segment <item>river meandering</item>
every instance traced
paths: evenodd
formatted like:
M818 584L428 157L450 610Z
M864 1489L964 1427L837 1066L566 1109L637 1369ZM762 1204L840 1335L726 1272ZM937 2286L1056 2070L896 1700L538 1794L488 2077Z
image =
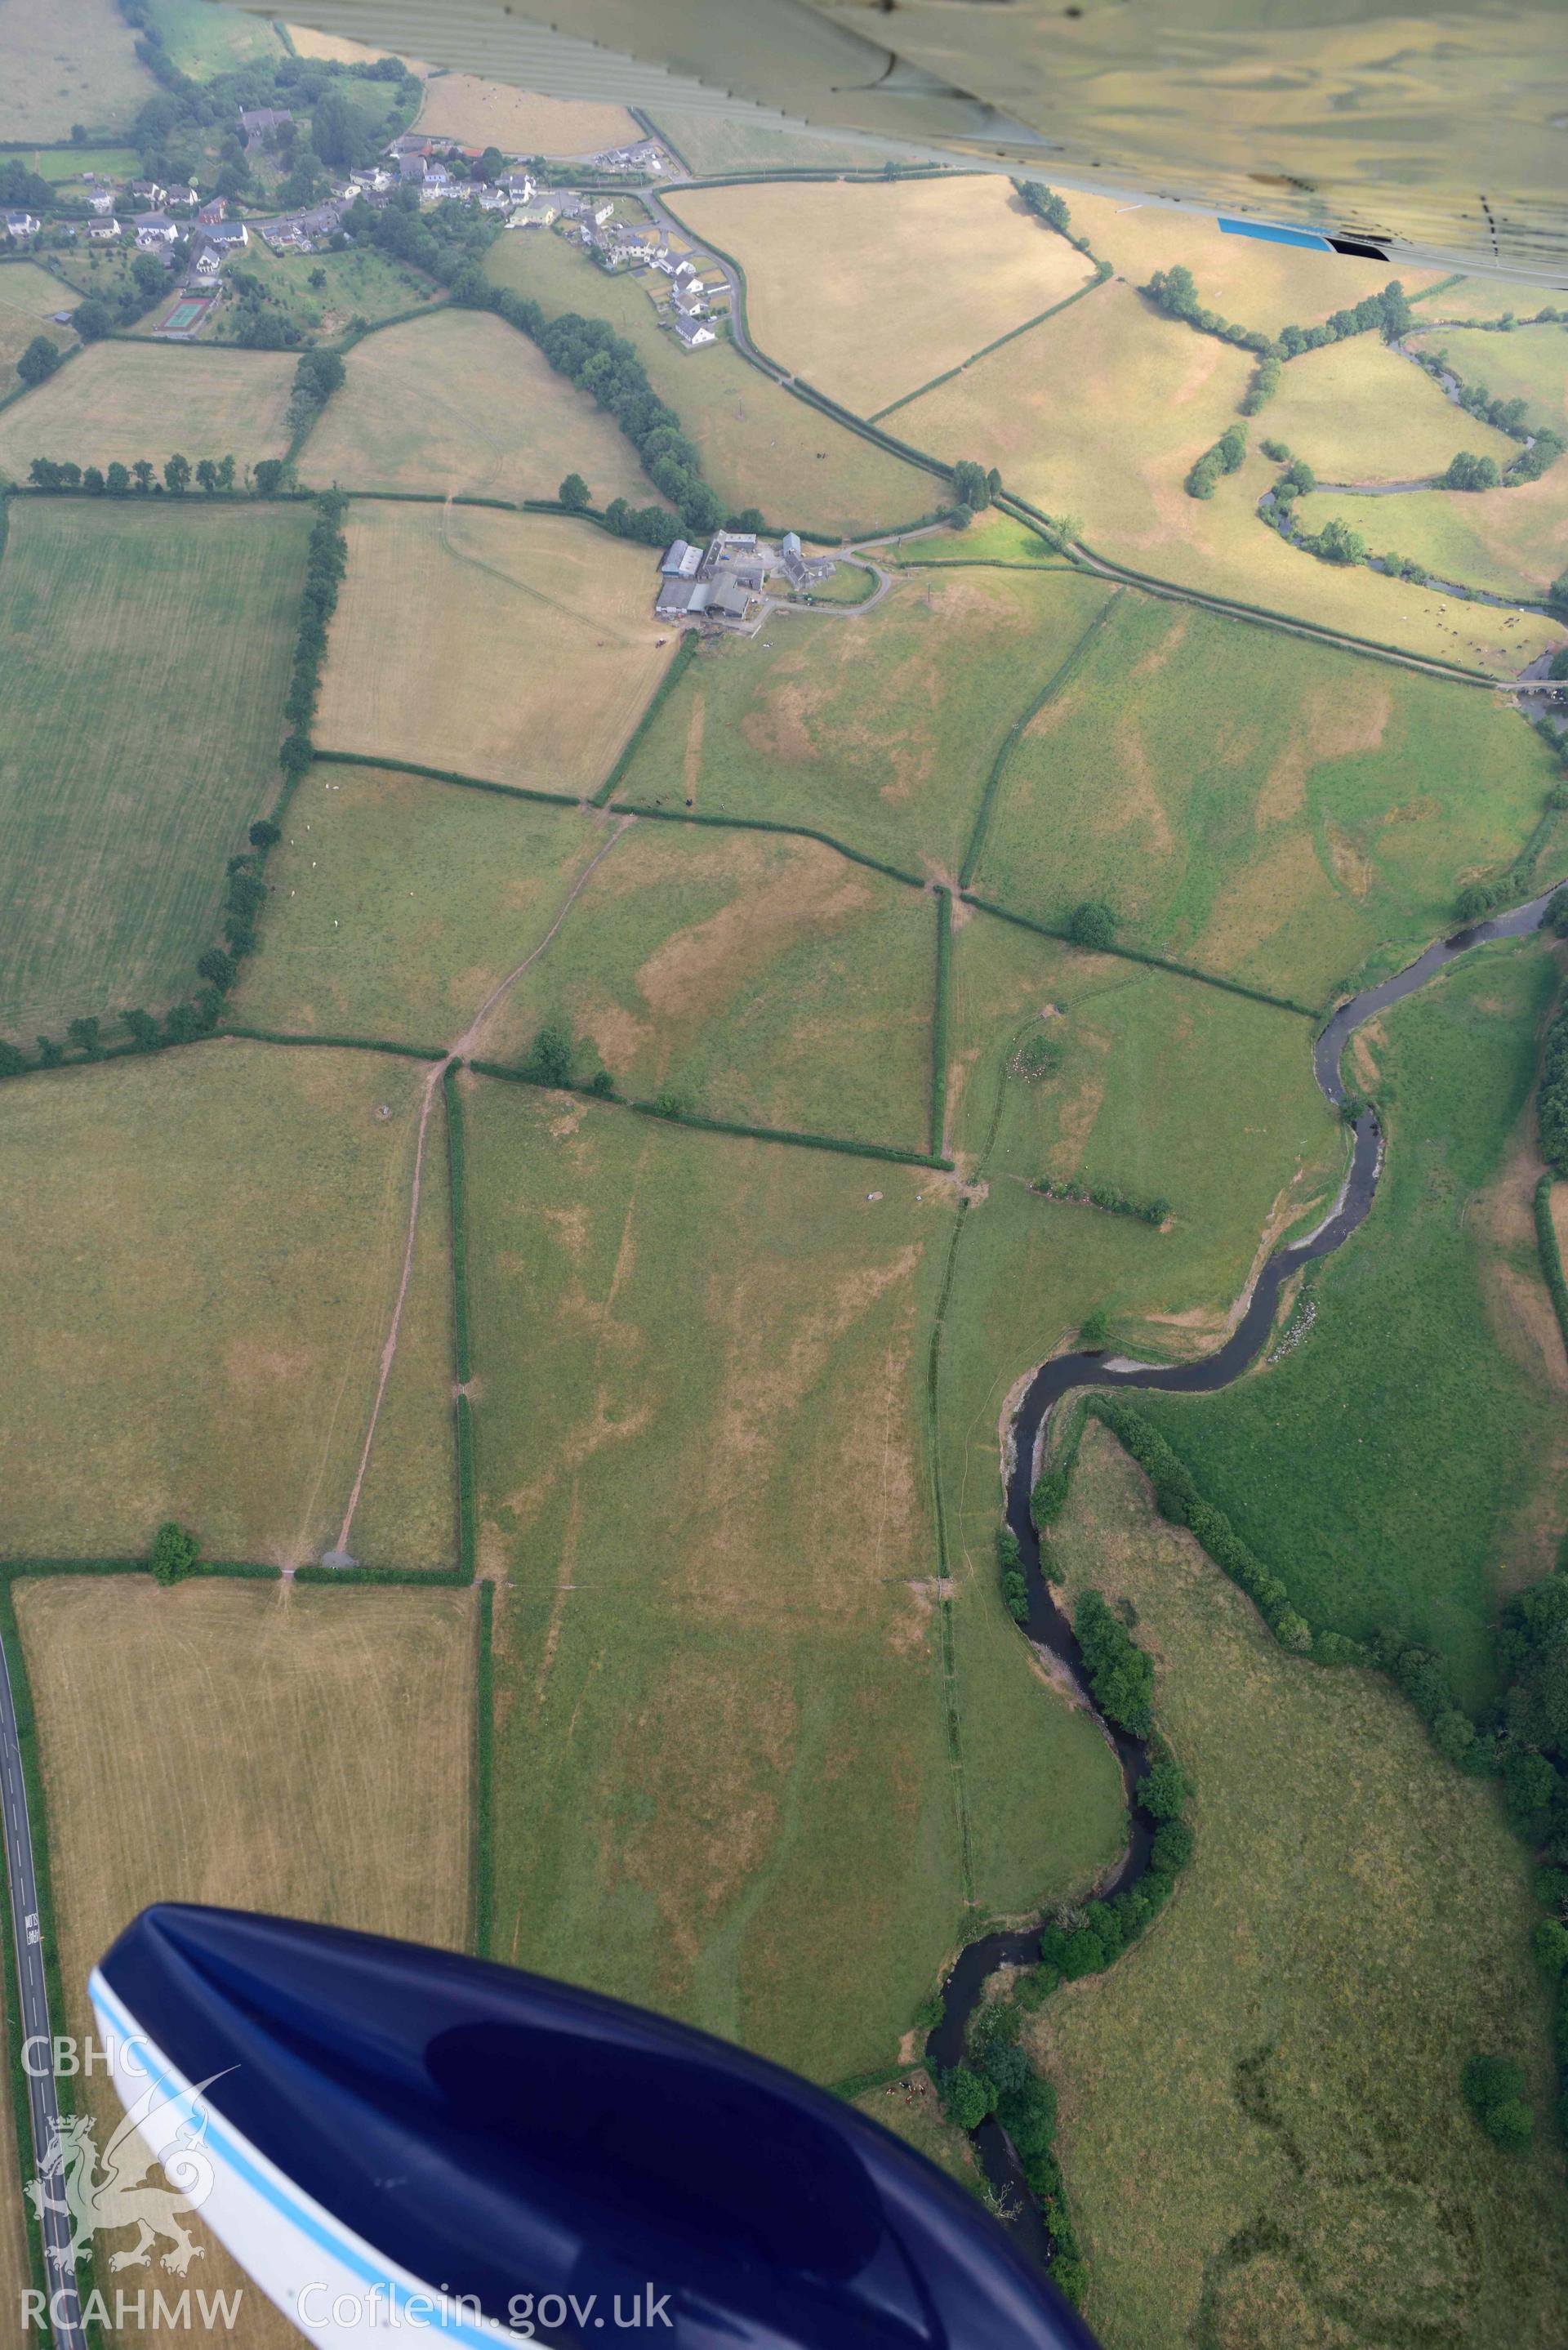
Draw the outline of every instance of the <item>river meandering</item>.
M1109 1898L1137 1883L1147 1867L1153 1832L1133 1804L1133 1790L1147 1765L1147 1745L1109 1722L1092 1699L1073 1625L1042 1574L1040 1544L1031 1514L1031 1495L1049 1415L1063 1397L1085 1388L1128 1388L1191 1394L1221 1390L1250 1367L1268 1340L1282 1287L1304 1265L1335 1252L1361 1224L1372 1207L1383 1162L1383 1137L1373 1111L1355 1118L1351 1165L1335 1205L1315 1231L1276 1250L1265 1262L1234 1331L1212 1356L1174 1366L1147 1366L1085 1351L1058 1355L1044 1362L1028 1383L1012 1423L1005 1520L1019 1543L1030 1596L1024 1635L1055 1661L1116 1752L1129 1802L1129 1845L1115 1867L1094 1889L1096 1898ZM1491 941L1525 936L1541 926L1557 884L1533 899L1434 943L1402 972L1340 1004L1314 1043L1314 1070L1321 1092L1337 1108L1348 1099L1340 1069L1345 1046L1356 1028L1419 989L1469 950ZM940 2070L963 2062L967 2032L989 1978L1002 1966L1034 1963L1044 1918L1023 1927L998 1930L965 1946L941 1990L942 2017L928 2041L928 2060ZM1044 2263L1052 2249L1044 2220L1026 2188L1012 2147L993 2119L973 2134L982 2168L1012 2215L1011 2224L1022 2245Z

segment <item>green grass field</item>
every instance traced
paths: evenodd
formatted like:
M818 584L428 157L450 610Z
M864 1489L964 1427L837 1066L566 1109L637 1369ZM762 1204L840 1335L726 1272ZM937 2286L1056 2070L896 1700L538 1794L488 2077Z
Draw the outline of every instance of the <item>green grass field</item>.
M444 307L430 316L389 328L361 341L347 357L347 382L327 407L301 452L299 470L312 483L372 490L424 490L519 499L554 496L566 473L580 472L601 504L621 494L642 505L654 496L629 442L586 394L551 369L535 344L488 313Z
M1345 977L1369 965L1396 968L1446 924L1459 880L1504 868L1525 844L1555 774L1548 751L1495 697L1135 594L1123 597L1067 683L1032 723L1006 767L973 884L978 893L1058 924L1083 898L1104 898L1118 919L1118 938L1311 1003L1326 1003Z
M51 313L72 309L80 296L36 264L23 261L0 269L0 393L16 389L16 363L28 345L40 334L62 352L70 349L78 340L71 328L53 323Z
M629 275L608 276L552 234L529 230L504 234L490 247L484 265L491 278L536 298L549 317L569 311L603 317L634 346L659 396L674 408L702 455L705 473L719 495L737 510L760 502L769 520L783 526L846 534L894 526L934 510L942 501L942 486L930 476L866 441L783 390L725 341L686 353L659 327L649 296Z
M1410 479L1440 473L1459 449L1491 457L1501 470L1517 453L1517 445L1503 433L1455 408L1437 383L1373 334L1363 334L1303 354L1282 368L1280 390L1262 413L1252 434L1280 440L1310 463L1319 479L1357 483Z
M1505 333L1451 327L1438 328L1421 337L1414 347L1428 354L1441 349L1452 369L1468 387L1483 388L1490 397L1507 400L1521 397L1529 402L1531 425L1542 424L1563 433L1568 409L1568 331L1559 323L1523 326Z
M254 234L241 263L245 273L259 279L275 304L275 313L313 338L329 339L345 332L357 318L369 323L410 310L436 293L433 283L418 271L367 246L344 252L275 254ZM203 340L229 341L238 327L238 305L221 305L212 325L203 331ZM207 0L194 0L203 14L213 13ZM156 325L161 311L148 314L147 327ZM327 280L320 287L309 283L317 274Z
M490 1058L523 1059L543 1024L557 1024L578 1044L581 1076L607 1066L619 1089L648 1100L666 1088L703 1115L864 1139L921 1151L927 1148L936 942L936 901L804 840L646 822L633 827L595 869L557 939L498 1008L483 1047ZM581 819L568 819L583 862L604 837Z
M545 934L582 868L608 836L604 821L380 770L324 764L312 770L291 802L283 841L268 864L272 898L264 916L261 951L247 963L234 1001L236 1018L285 1033L348 1034L441 1046L462 1034L485 1000Z
M88 172L118 181L137 175L138 153L133 147L89 144L84 147L42 147L18 153L26 168L56 184L82 181ZM68 192L80 193L80 188Z
M1402 1699L1372 1676L1287 1659L1241 1596L1185 1536L1153 1518L1143 1480L1104 1432L1091 1428L1054 1552L1074 1593L1092 1585L1135 1618L1135 1637L1157 1659L1157 1718L1195 1784L1196 1856L1165 1917L1115 1969L1057 1992L1030 2031L1061 2097L1057 2151L1090 2271L1086 2317L1107 2350L1282 2350L1282 2346L1460 2343L1480 2350L1552 2350L1568 2325L1564 2196L1543 1991L1527 1952L1533 1915L1526 1856L1507 1832L1494 1792L1447 1766ZM1538 2146L1527 2158L1501 2152L1476 2126L1459 2095L1463 2062L1480 2050L1512 2054L1528 2067Z
M0 567L0 819L9 848L0 886L0 1031L26 1041L75 1015L160 1007L194 989L196 958L215 940L227 856L244 847L245 827L270 806L278 786L275 755L295 633L308 513L295 507L193 504L177 513L153 502L18 502L11 509L10 537Z
M1072 515L1090 546L1147 574L1429 656L1511 676L1555 638L1551 624L1464 604L1368 572L1320 563L1290 546L1257 519L1257 499L1278 480L1278 468L1256 452L1262 439L1275 437L1272 404L1250 427L1252 455L1207 502L1189 497L1182 484L1192 463L1233 421L1250 376L1247 355L1159 316L1128 286L1113 282L899 411L890 421L913 446L967 455L1000 469L1006 485L1054 515ZM1391 530L1403 499L1372 501L1371 525ZM1525 489L1500 494L1530 499Z
M1534 1076L1540 1019L1557 976L1543 951L1534 945L1485 951L1385 1017L1387 1043L1375 1043L1389 1148L1379 1195L1366 1225L1317 1274L1315 1326L1280 1363L1213 1399L1147 1398L1147 1406L1209 1497L1225 1510L1311 1621L1359 1637L1386 1623L1441 1650L1467 1704L1490 1698L1488 1627L1500 1586L1546 1569L1568 1496L1560 1432L1562 1357L1535 1259L1527 1209L1530 1167L1511 1159L1511 1138Z
M1533 484L1472 494L1419 491L1368 501L1321 491L1297 503L1301 526L1314 531L1331 517L1338 517L1363 535L1374 554L1407 556L1444 580L1529 602L1538 602L1568 560L1568 473L1560 463ZM1538 649L1537 637L1548 643L1562 640L1562 623L1518 616L1504 624L1517 669ZM1391 609L1412 591L1390 581L1383 587ZM1450 606L1469 626L1469 613L1461 602Z
M174 64L188 76L203 80L254 60L275 63L286 52L271 20L210 5L210 0L151 0L150 14Z
M978 571L941 577L925 570L898 583L892 596L862 621L804 616L771 619L760 639L704 650L670 697L637 753L620 795L626 800L807 824L914 872L957 874L989 771L1008 731L1061 663L1111 592L1104 584L1079 577Z
M819 138L782 127L774 129L764 116L757 124L663 108L653 120L655 130L673 140L693 172L698 176L738 171L770 171L807 168L882 170L886 152L869 145Z
M876 550L877 560L898 568L998 563L1025 567L1061 567L1063 558L1038 532L993 509L964 529L939 528L896 545L887 545Z
M134 56L134 33L111 0L11 0L5 16L5 72L0 92L0 139L14 140L65 139L78 120L93 134L123 130L157 88L152 77Z
M1165 975L1146 974L975 916L955 938L950 1136L972 1196L955 1253L939 1374L938 1451L951 1563L961 1596L952 1618L966 1745L994 1709L998 1669L1018 1644L997 1603L995 1534L1002 1509L1001 1445L1022 1381L1099 1306L1110 1312L1115 1346L1147 1361L1210 1351L1220 1342L1259 1252L1260 1233L1279 1234L1332 1199L1345 1158L1338 1131L1312 1082L1306 1023ZM1044 1175L1108 1184L1142 1201L1168 1198L1175 1214L1168 1229L1034 1195L1027 1186ZM1007 1824L1004 1785L1047 1785L1044 1757L1029 1760L1022 1725L1003 1743L1001 1723L986 1743L1002 1773L990 1820ZM1014 1889L1009 1908L1027 1907L1028 1855L1015 1843L991 1865ZM1047 1075L1030 1076L1023 1055L1044 1040L1058 1057Z
M0 1178L15 1248L13 1331L0 1388L0 1554L73 1558L140 1554L166 1518L189 1525L208 1557L306 1562L335 1543L359 1454L401 1262L423 1065L383 1056L234 1042L16 1079L6 1092ZM451 1414L451 1366L433 1347L421 1357L408 1307L402 1338L430 1367L429 1421L438 1434ZM452 1564L450 1485L410 1498L408 1463L394 1471L415 1523L439 1522L449 1531L432 1565ZM445 1286L426 1285L445 1314Z
M217 350L133 341L100 341L84 349L67 366L0 412L0 475L24 482L34 456L99 465L149 459L160 473L167 457L178 451L194 465L201 458L235 454L243 481L255 459L281 453L286 441L285 415L296 359L289 353ZM90 273L83 272L78 282L90 288Z
M480 1079L468 1091L482 1571L499 1571L496 1958L563 1974L682 2014L828 2080L890 2061L960 1936L961 1873L930 1584L934 1568L919 1419L929 1311L950 1229L951 1203L919 1173L689 1131ZM1017 1639L991 1697L998 1751L974 1756L983 1794L1000 1789L1037 1898L1082 1885L1115 1850L1123 1828L1119 1788L1099 1736L1036 1679ZM1019 1887L979 1876L982 1904Z

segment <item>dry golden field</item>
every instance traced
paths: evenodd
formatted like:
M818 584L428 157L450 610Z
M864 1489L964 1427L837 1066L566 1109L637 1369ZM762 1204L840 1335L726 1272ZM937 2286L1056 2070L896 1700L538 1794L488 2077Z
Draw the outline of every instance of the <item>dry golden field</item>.
M452 494L554 498L566 473L581 473L600 505L623 494L640 505L655 496L629 443L588 396L553 370L533 341L486 313L446 307L369 336L348 356L346 384L328 404L300 455L299 471L310 484L376 490L434 490Z
M43 384L11 404L0 416L0 475L24 481L34 456L99 465L149 459L160 472L170 454L182 453L192 462L234 453L242 474L258 458L280 453L287 442L285 414L296 360L294 354L104 340L87 347Z
M58 2030L88 2031L87 1973L113 1937L149 1901L171 1898L259 1908L457 1948L466 1939L471 1837L471 1770L476 1630L473 1592L379 1588L344 1590L201 1581L165 1590L141 1578L52 1578L18 1588L17 1612L38 1721L67 2010ZM210 2238L192 2283L244 2291L233 2350L284 2350L298 2337ZM98 2076L89 2092L103 2144L119 2116L113 2091ZM122 2331L119 2342L182 2350L189 2331Z
M859 413L869 415L1075 293L1092 275L1084 256L1030 216L1005 180L980 175L946 181L744 186L680 193L674 209L695 234L712 237L746 272L748 321L759 348Z
M673 652L675 636L652 616L657 573L651 554L563 518L485 510L356 502L348 518L348 569L331 634L317 738L324 746L389 755L561 793L589 793L603 781Z
M1319 479L1355 484L1421 478L1440 473L1459 449L1493 457L1501 471L1519 453L1516 442L1457 408L1433 380L1393 350L1376 334L1365 334L1303 354L1282 368L1280 390L1261 412L1252 427L1252 436L1279 440L1309 463Z
M1145 284L1155 269L1184 264L1193 275L1202 305L1246 328L1273 335L1288 323L1312 325L1381 289L1396 276L1410 296L1438 281L1441 274L1292 247L1221 232L1217 224L1191 213L1065 190L1073 230L1134 286Z
M431 74L417 120L418 130L432 137L451 137L480 148L493 145L508 154L577 157L638 140L643 135L623 107L545 97L463 72Z
M145 455L161 473L165 457L236 456L242 473L260 456L277 456L287 439L285 414L296 360L287 350L203 350L162 343L91 343L72 360L0 415L0 473L22 483L35 457L74 458L78 465L131 465Z
M1001 470L1007 485L1054 515L1072 515L1092 548L1144 572L1430 656L1511 675L1558 636L1547 622L1460 603L1368 572L1322 564L1284 544L1256 517L1256 502L1279 470L1254 452L1262 439L1274 437L1270 407L1251 426L1253 455L1205 502L1189 498L1182 484L1192 462L1232 421L1251 369L1248 355L1155 314L1130 286L1110 284L898 412L900 437L941 455L966 454ZM1373 521L1397 544L1401 497L1365 502ZM1527 489L1492 494L1529 499Z

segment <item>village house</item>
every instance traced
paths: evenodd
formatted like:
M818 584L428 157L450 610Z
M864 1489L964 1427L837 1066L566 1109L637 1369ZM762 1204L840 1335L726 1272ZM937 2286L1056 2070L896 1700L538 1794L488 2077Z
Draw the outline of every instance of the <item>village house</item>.
M509 228L548 227L557 218L557 205L548 197L540 197L530 203L519 205L512 212L507 224Z
M113 213L97 214L86 224L86 232L88 242L96 244L117 240L120 233L120 224Z
M226 200L221 196L214 196L201 205L196 216L200 225L210 227L223 221L226 212Z
M189 275L192 280L205 289L217 280L221 270L223 255L220 249L203 236L194 247L191 259Z
M666 159L659 146L650 140L607 151L589 159L595 170L608 172L645 172L654 175L664 172Z
M181 234L181 224L161 213L148 213L137 216L134 223L136 243L140 249L151 250L172 246Z
M166 191L163 201L168 207L182 210L190 210L195 207L198 202L197 192L188 184L177 183Z
M500 186L484 186L478 190L476 200L480 210L495 213L510 211L514 199Z
M256 109L241 110L240 128L244 140L247 153L254 153L262 148L269 134L293 122L292 113L287 109Z
M455 184L446 165L438 160L425 161L421 193L425 197L444 198L453 192Z
M241 221L223 221L208 225L205 231L206 239L225 255L244 248L249 243L249 233L246 224Z
M354 188L366 195L385 193L393 184L393 175L380 165L369 167L356 167L349 172L349 182Z
M535 192L535 182L527 170L513 170L502 173L496 184L516 203L526 203L532 199Z
M701 319L690 317L680 311L676 311L670 321L675 335L684 348L692 349L703 345L715 342L717 338L713 328Z
M88 195L89 209L96 214L102 215L113 211L115 201L112 190L108 188L95 188Z
M8 211L5 215L5 227L8 239L12 241L22 241L37 233L43 224L38 217L26 211Z
M132 203L150 212L159 210L165 201L166 190L154 180L141 179L130 182L128 192Z

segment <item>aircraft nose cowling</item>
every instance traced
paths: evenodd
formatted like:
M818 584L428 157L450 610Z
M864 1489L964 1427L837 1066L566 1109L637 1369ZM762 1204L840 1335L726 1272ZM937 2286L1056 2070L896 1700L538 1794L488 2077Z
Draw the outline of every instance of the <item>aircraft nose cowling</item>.
M1082 2322L980 2204L921 2157L847 2106L768 2062L680 2023L556 1981L413 1944L262 1915L168 1903L144 1910L104 1957L91 1987L121 2092L144 2137L161 2151L157 2113L197 2114L212 2182L200 2215L306 2338L329 2345L384 2340L389 2324L473 2344L530 2339L577 2345L630 2330L688 2350L1094 2350Z

